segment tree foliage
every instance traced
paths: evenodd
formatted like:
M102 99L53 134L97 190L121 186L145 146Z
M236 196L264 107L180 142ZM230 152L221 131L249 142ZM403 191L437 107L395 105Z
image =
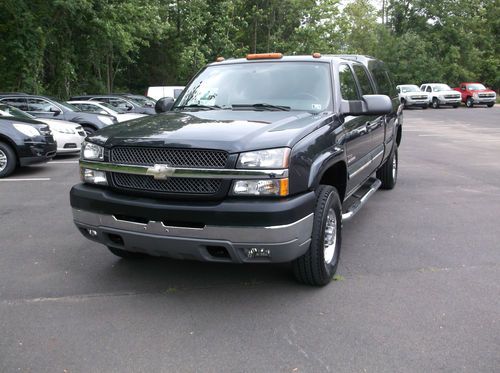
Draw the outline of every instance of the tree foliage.
M498 88L500 84L500 0L383 0L381 10L377 9L370 0L341 1L337 0L2 0L0 6L0 91L21 91L49 94L65 98L73 94L119 91L143 91L148 85L165 85L184 84L203 66L218 56L239 57L247 53L280 51L287 54L332 53L359 53L372 55L385 61L393 72L397 83L420 83L426 81L444 81L453 85L466 80L477 80Z

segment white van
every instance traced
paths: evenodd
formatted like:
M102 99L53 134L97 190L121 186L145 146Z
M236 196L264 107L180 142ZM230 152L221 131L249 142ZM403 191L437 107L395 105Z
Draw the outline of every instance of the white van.
M171 97L175 99L180 95L184 88L184 86L155 86L153 87L149 87L146 96L148 96L157 100L164 97Z

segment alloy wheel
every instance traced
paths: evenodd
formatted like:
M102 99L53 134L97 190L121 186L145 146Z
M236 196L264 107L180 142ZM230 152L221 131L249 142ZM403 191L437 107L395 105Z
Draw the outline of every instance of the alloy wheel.
M330 207L327 217L325 226L324 241L324 257L325 263L330 264L332 261L335 255L337 239L337 218L334 209Z

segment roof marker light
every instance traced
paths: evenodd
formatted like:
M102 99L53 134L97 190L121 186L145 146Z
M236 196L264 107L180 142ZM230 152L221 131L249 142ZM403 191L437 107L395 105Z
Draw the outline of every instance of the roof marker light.
M315 58L321 58L321 53L316 52L312 54L312 57Z
M284 56L283 55L282 53L263 53L261 54L248 54L246 57L247 60L270 59L280 59Z
M222 62L226 59L224 57L220 56L216 58L216 62Z

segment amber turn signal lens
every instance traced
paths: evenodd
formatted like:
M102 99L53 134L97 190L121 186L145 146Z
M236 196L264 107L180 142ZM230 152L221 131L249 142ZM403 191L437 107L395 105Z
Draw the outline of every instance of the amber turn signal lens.
M287 178L283 178L285 179L280 179L280 196L288 196L289 192L289 179Z
M246 57L247 60L269 59L280 59L283 57L282 53L264 53L260 54L248 54Z
M320 58L321 57L321 53L316 52L312 54L312 57L315 58Z
M216 62L221 62L225 60L225 58L220 56L221 57L217 57L216 60Z

